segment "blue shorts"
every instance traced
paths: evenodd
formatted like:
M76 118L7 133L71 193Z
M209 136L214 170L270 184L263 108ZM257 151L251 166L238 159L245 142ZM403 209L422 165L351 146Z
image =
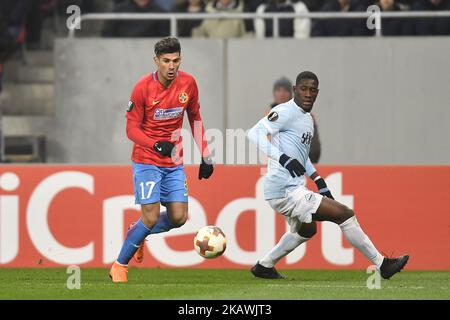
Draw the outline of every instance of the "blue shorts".
M180 165L175 167L159 167L154 165L134 163L133 161L133 173L135 197L135 204L147 204L160 202L163 204L170 202L188 202L188 192L186 176L184 170L184 166Z

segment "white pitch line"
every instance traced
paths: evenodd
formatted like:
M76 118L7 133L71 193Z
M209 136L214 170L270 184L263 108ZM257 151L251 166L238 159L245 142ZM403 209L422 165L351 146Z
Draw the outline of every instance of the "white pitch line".
M316 288L346 288L350 289L361 288L367 288L367 286L360 286L350 285L346 286L344 285L340 286L326 285L319 285L291 284L285 285L287 284L269 284L266 286L277 287L283 287L288 286L295 287ZM415 290L420 289L424 289L426 288L422 286L410 287L406 286L398 287L391 287L393 286L386 287L380 286L384 289L415 289Z
M345 286L345 285L340 286L326 285L319 285L297 284L285 284L279 283L281 284L266 284L267 287L289 287L312 288L332 288L355 289L367 289L367 286L363 285L359 286L353 285L349 285ZM157 284L153 284L147 283L149 284L132 284L133 287L190 287L194 284L183 284L181 283L177 284L175 283L171 284L165 283ZM381 289L407 289L420 290L426 288L422 286L414 286L412 287L408 286L394 287L390 286L385 288L381 283ZM96 286L99 284L92 284L86 283L85 286ZM228 284L213 284L216 286L228 286ZM106 287L113 284L105 283ZM210 284L206 284L203 286L210 286Z

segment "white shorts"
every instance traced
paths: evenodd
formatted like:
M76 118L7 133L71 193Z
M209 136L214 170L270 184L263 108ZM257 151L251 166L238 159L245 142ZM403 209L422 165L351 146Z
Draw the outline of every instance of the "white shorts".
M316 212L322 200L323 196L310 190L302 186L300 186L289 193L289 190L286 197L282 198L268 200L269 205L276 211L284 215L290 227L290 232L297 233L302 223L312 223L312 214Z

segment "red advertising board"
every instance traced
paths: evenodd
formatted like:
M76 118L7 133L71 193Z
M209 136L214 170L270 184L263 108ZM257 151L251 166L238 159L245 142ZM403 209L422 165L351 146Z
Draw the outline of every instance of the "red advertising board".
M7 166L0 167L0 267L56 267L76 264L85 267L108 267L117 256L129 223L139 218L139 208L134 203L131 166L93 166L49 165ZM381 253L388 255L411 254L408 270L450 270L450 166L317 166L336 199L354 209L360 224ZM210 180L197 180L197 166L187 166L189 193L189 220L183 227L148 237L143 267L224 268L247 268L264 255L279 239L288 228L282 216L273 212L263 199L263 168L258 166L218 166ZM371 264L345 240L338 226L331 223L320 223L315 237L298 248L279 263L279 268L332 269L363 269ZM193 238L197 229L205 225L219 225L227 236L227 249L224 255L216 259L205 260L193 250ZM314 184L309 181L307 186L316 191Z

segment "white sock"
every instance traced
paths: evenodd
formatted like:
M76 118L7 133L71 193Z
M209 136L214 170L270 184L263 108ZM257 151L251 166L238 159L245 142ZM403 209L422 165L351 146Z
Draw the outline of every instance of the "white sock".
M296 233L294 233L287 231L282 237L275 247L268 253L258 262L263 266L269 268L273 267L280 259L284 257L298 247L301 243L306 242L310 238L305 238Z
M378 268L380 267L383 261L384 257L380 254L371 241L361 228L355 216L354 216L339 225L347 240L365 256Z

